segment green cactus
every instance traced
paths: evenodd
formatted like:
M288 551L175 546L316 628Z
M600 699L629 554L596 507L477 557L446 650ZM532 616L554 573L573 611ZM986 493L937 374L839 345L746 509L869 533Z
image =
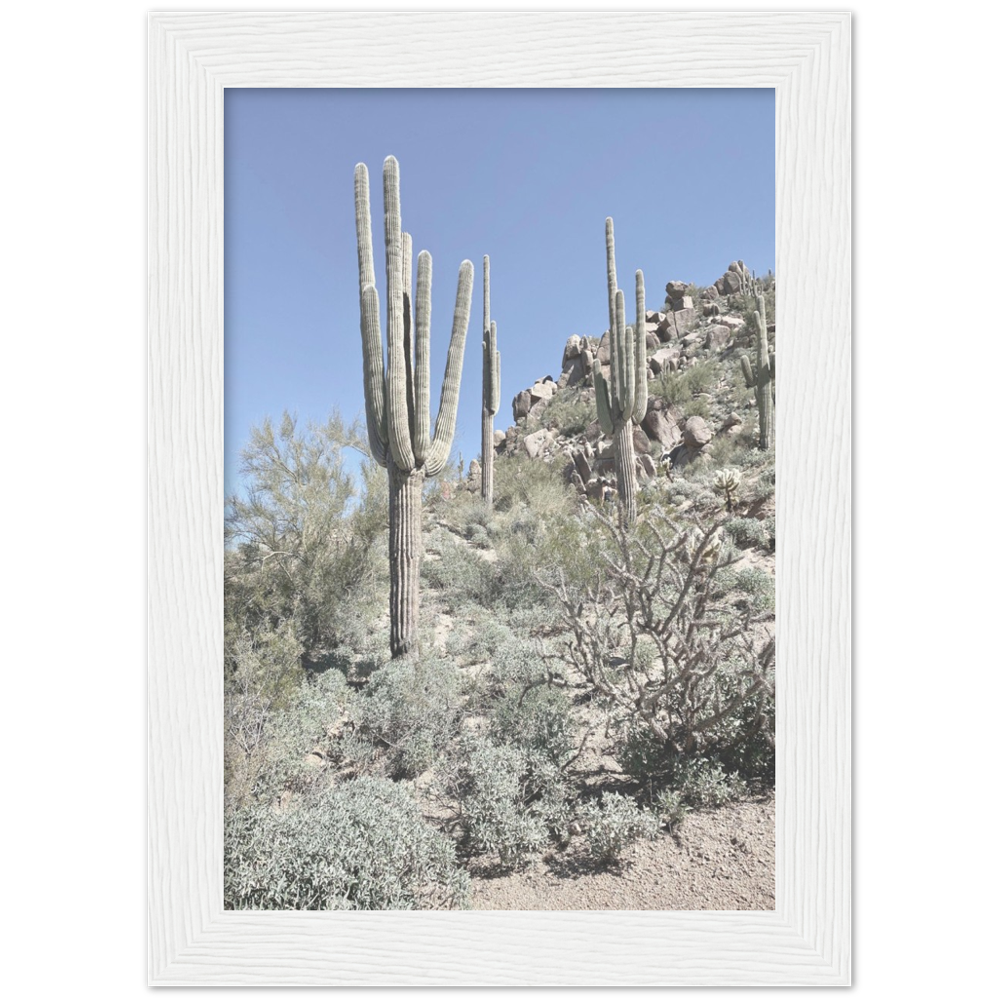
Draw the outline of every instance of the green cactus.
M759 446L763 451L772 447L774 443L775 365L775 356L768 348L766 313L764 296L758 289L756 297L756 309L750 318L751 334L756 337L757 354L756 371L752 366L749 358L745 354L741 360L741 367L748 389L754 390L758 410L760 431Z
M419 571L422 552L421 505L423 480L440 472L447 462L455 431L463 356L471 306L473 266L467 259L461 263L449 350L433 437L430 432L429 387L429 351L432 263L430 254L423 250L418 256L416 304L411 317L412 239L401 230L398 162L391 155L384 162L385 237L388 365L384 365L372 242L368 172L363 162L355 167L355 198L366 413L369 441L373 457L387 469L389 480L390 579L391 650L394 658L415 650L419 604Z
M634 424L644 420L647 404L644 277L641 270L636 270L636 322L634 328L625 324L624 294L617 286L613 221L610 217L606 219L606 245L609 312L610 379L605 377L599 360L595 361L594 380L598 415L603 432L614 438L617 481L620 500L620 515L626 523L635 522L637 481L633 433Z
M488 255L483 258L484 291L483 342L482 446L481 495L487 506L492 508L493 494L493 465L494 455L493 432L493 418L498 409L500 397L500 355L497 349L497 335L496 324L490 320L490 263Z

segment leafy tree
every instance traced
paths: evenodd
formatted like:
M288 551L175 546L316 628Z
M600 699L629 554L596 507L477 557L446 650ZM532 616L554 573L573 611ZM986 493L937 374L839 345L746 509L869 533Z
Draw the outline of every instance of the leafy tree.
M267 417L252 433L242 455L243 490L227 501L225 574L227 649L230 654L239 636L271 631L290 621L307 657L316 657L337 644L342 609L350 592L356 595L366 582L377 584L378 554L373 548L373 538L385 530L378 497L359 493L357 479L345 468L344 451L349 448L368 454L356 424L346 425L336 413L324 424L301 429L287 411L276 428ZM362 482L372 478L363 464Z

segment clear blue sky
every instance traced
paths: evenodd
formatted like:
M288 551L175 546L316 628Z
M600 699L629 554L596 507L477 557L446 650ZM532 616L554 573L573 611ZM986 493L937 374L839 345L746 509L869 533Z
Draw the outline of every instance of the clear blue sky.
M512 421L510 399L541 375L559 376L562 347L570 334L599 335L607 326L604 219L615 219L619 283L630 303L635 268L644 270L649 309L660 306L668 279L710 284L738 257L760 274L774 267L774 90L382 90L229 90L225 94L225 472L227 493L239 487L239 455L253 424L288 409L304 421L325 419L335 406L346 419L364 413L353 186L354 165L363 160L370 172L377 283L384 303L385 288L381 180L383 158L394 154L400 163L402 227L413 235L414 255L426 248L433 256L431 407L436 412L450 331L459 264L467 257L477 267L455 445L467 462L480 452L482 256L491 257L491 302L502 358L503 402L494 424L505 429Z

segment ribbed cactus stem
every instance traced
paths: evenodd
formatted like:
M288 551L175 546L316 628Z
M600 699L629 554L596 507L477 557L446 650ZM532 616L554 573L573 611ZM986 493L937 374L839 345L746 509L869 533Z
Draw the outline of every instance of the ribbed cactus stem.
M421 510L424 475L422 469L408 472L389 462L390 594L390 645L394 657L404 656L416 651L417 630L419 613L419 577L422 552Z
M614 438L616 466L621 517L628 523L635 521L637 488L633 432L634 423L644 419L648 400L648 389L646 377L645 312L644 276L641 270L636 271L636 321L634 326L626 326L624 292L617 288L613 220L609 217L606 221L606 257L609 303L609 344L610 372L607 376L599 361L595 365L594 379L598 417L603 431Z
M473 271L471 262L465 260L460 267L455 311L439 410L431 437L429 397L432 261L426 250L418 256L416 302L412 302L412 239L401 228L399 167L391 155L384 163L385 247L387 290L385 299L387 348L384 361L379 316L379 296L376 290L371 228L368 171L363 163L355 168L355 197L366 412L370 445L374 458L388 469L390 492L390 596L392 656L397 657L413 651L416 645L421 547L421 498L423 481L443 469L454 437L463 356L471 303Z
M774 354L770 352L767 337L766 312L763 295L757 295L757 308L750 320L751 334L756 338L757 354L755 371L746 355L741 360L741 367L747 387L754 391L758 412L760 434L759 435L759 447L765 451L774 445Z
M632 421L628 420L617 425L614 435L614 440L618 478L617 484L619 497L620 515L624 522L631 524L636 520L637 512L636 494L637 490L637 482L635 473L634 426ZM622 474L622 469L631 469L632 475Z

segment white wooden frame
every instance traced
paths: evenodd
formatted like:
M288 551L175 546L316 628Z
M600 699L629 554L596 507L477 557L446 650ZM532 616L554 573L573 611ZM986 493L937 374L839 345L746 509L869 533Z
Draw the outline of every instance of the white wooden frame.
M149 981L159 985L468 985L473 986L842 985L850 982L850 612L851 99L850 16L842 13L154 13L149 17L149 668L148 691ZM526 86L775 87L778 310L781 315L781 416L778 455L778 750L776 910L763 912L689 912L234 913L222 911L222 723L221 716L223 489L223 88L256 87ZM641 66L630 56L638 45L659 55Z

